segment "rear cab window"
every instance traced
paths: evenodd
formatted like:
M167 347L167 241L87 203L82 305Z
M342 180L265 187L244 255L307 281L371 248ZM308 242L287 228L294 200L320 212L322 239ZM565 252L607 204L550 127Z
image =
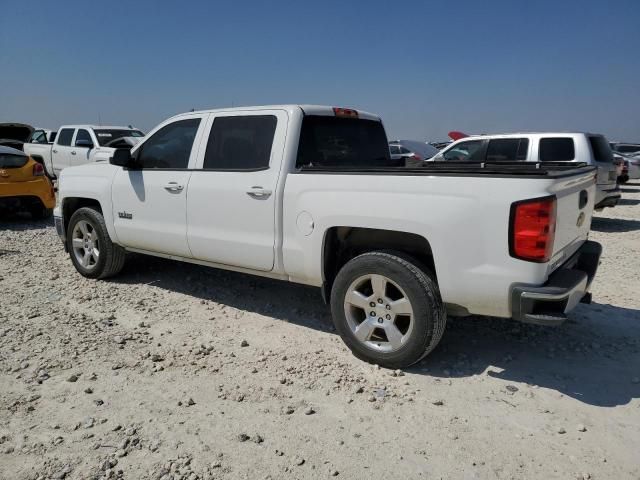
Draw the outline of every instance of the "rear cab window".
M388 141L382 123L376 120L315 115L306 115L303 119L297 155L296 168L301 169L342 169L354 169L385 168L403 166L404 162L400 165L397 160L391 159Z
M573 161L575 158L575 147L573 138L569 137L554 137L552 138L541 138L539 145L539 161L544 162L554 162Z
M100 146L104 146L108 143L123 137L134 137L139 138L144 137L144 133L138 130L134 129L93 129L94 133Z
M57 144L63 146L70 146L75 129L71 128L63 128L59 133L57 140Z

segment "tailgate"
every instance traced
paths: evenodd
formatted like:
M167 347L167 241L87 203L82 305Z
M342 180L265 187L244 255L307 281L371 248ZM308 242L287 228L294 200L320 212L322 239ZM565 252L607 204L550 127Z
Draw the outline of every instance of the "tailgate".
M549 267L553 270L571 256L588 237L593 212L596 188L594 171L589 172L582 173L574 177L558 179L551 189L557 200L556 209L556 229L553 252Z

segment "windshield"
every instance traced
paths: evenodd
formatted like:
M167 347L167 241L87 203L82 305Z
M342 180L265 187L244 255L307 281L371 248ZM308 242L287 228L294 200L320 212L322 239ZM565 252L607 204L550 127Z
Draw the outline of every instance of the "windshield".
M23 167L27 162L29 158L25 155L20 155L14 154L0 153L0 168L18 168Z
M143 137L145 134L138 130L128 129L95 129L94 131L100 145L103 146L112 141L119 138L126 137Z
M396 161L392 161L390 155L385 131L380 121L327 116L305 116L303 120L296 166L307 167L373 168L398 166Z

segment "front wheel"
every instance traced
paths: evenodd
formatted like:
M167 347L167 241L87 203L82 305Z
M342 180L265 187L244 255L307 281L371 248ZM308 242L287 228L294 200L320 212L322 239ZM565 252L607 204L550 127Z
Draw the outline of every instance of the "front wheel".
M443 335L446 323L446 312L437 286L430 273L413 259L394 252L370 252L358 256L351 260L340 270L333 284L331 296L331 308L336 329L346 344L359 359L388 368L404 368L416 363L434 349Z
M99 211L89 207L79 208L72 216L67 229L67 246L73 265L79 273L88 278L105 278L115 275L120 272L123 267L125 258L125 252L123 248L113 243L108 234L103 216Z

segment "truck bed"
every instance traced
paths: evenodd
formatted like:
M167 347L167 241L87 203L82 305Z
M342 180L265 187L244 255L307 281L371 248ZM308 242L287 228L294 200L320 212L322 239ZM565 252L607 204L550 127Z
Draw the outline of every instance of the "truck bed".
M501 162L497 163L483 162L449 162L426 162L423 166L415 168L401 167L350 168L346 167L312 167L308 166L302 167L299 171L306 173L339 174L372 174L424 176L477 176L481 175L492 176L524 177L539 176L555 178L560 178L596 170L596 167L589 166L585 163L557 162Z

